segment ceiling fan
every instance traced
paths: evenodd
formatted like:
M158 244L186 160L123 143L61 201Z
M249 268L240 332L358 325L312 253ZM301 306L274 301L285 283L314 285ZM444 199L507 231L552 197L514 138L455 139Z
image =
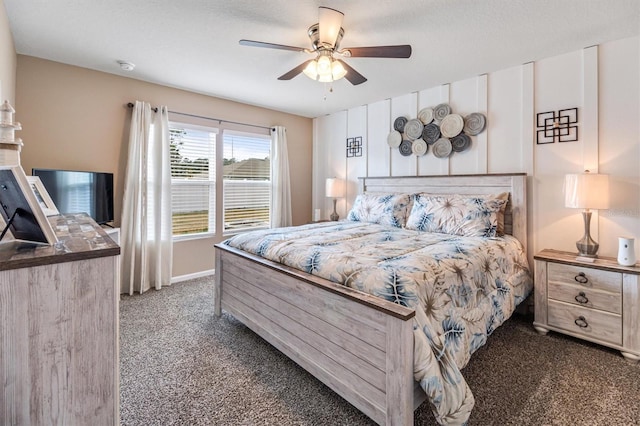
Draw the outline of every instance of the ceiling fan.
M278 80L290 80L302 72L310 78L322 82L331 82L344 77L355 86L364 83L367 79L337 56L347 58L358 57L381 58L410 58L412 51L411 45L380 46L348 48L340 49L339 46L344 34L342 23L344 16L342 12L326 7L319 7L319 22L309 27L307 32L311 42L311 48L304 48L264 42L243 39L239 41L240 45L302 52L317 55L314 59L308 60L279 77Z

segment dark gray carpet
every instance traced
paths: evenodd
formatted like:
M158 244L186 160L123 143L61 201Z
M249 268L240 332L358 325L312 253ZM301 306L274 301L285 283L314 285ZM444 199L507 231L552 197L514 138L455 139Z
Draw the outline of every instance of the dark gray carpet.
M175 284L160 291L151 290L143 295L123 296L120 305L121 423L127 425L372 425L370 420L239 322L227 314L218 320L212 316L212 277ZM493 333L487 344L477 352L463 372L476 398L476 404L469 425L640 425L640 366L627 363L618 352L553 333L540 337L531 326L532 318L516 315ZM418 426L435 424L426 402L415 412L415 422Z

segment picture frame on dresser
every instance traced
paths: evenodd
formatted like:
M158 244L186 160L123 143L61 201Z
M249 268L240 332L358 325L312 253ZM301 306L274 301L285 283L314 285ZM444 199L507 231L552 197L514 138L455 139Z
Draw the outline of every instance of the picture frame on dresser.
M0 216L2 220L1 226L0 243L6 242L6 234L10 231L14 239L18 240L52 245L58 241L55 233L34 193L23 169L19 166L0 166Z
M52 216L60 214L58 210L46 189L43 184L41 180L38 176L27 176L27 179L34 194L46 217L47 216Z

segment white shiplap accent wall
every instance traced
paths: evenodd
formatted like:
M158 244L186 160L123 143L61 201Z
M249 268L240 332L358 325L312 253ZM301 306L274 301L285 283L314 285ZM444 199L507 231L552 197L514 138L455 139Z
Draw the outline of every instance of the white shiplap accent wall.
M346 158L346 175L347 179L346 196L346 213L351 209L353 202L358 192L358 178L367 175L367 141L367 106L361 106L347 110L347 138L362 137L362 157L352 157ZM346 140L345 142L345 157L346 155Z
M431 150L430 147L427 154L418 158L417 163L418 175L448 175L448 162L437 158L431 154ZM418 93L418 111L427 107L434 107L443 102L443 90L441 85L430 89L423 90ZM446 99L448 99L448 85L445 85L447 90L446 95Z
M347 162L345 149L347 133L347 111L342 111L331 115L331 120L332 125L329 130L329 134L325 142L328 149L327 156L327 167L328 175L325 177L335 177L344 179ZM346 216L346 190L345 196L337 199L336 208L337 212L342 219ZM324 210L322 218L327 220L333 210L333 198L325 198Z
M522 132L513 131L523 120L520 108L522 104L522 87L524 83L520 66L499 71L490 75L488 90L487 130L481 134L486 134L487 139L491 141L491 148L487 153L488 173L504 173L521 172L522 161L509 161L513 158L522 158L523 144Z
M329 151L315 150L314 170L330 169L348 179L347 199L340 214L343 218L356 195L352 186L359 176L400 176L526 172L529 176L529 254L547 248L575 251L575 242L583 235L581 211L564 208L563 183L565 173L578 173L587 168L611 175L612 192L611 209L595 215L592 221L592 235L600 244L600 255L616 257L617 251L617 237L626 235L640 240L640 51L640 36L608 43L463 80L380 101L345 112L315 119L316 138L327 134L338 136L332 127L345 128L347 137L362 136L366 146L363 160L345 160L344 149ZM419 110L444 102L450 103L453 112L464 116L472 112L483 112L487 118L487 130L472 139L472 148L467 152L455 154L448 159L437 159L430 152L424 157L402 157L397 150L388 148L386 139L397 116L416 117ZM574 107L579 109L579 141L541 145L536 144L535 113Z
M640 175L640 44L637 38L632 38L601 45L598 51L599 64L598 73L599 86L598 101L600 106L598 118L599 124L599 172L610 174L611 196L610 202L611 208L600 213L599 243L601 253L617 253L617 237L627 235L636 238L636 254L640 254Z
M450 86L450 105L453 113L460 115L464 117L469 114L475 112L480 112L486 115L487 92L486 87L487 76L483 75L469 79L451 83ZM479 135L471 137L472 141L471 147L466 151L459 153L453 153L449 158L449 168L450 174L486 173L487 167L487 146L486 131ZM481 109L477 107L481 104Z
M537 188L537 198L534 202L532 212L538 221L539 226L534 236L536 247L556 248L562 250L575 250L575 241L581 237L582 218L579 212L564 208L563 179L566 173L581 173L583 169L583 152L584 148L581 135L578 142L543 144L535 146L535 157L534 184ZM579 108L579 123L583 124L582 114L584 110L583 106L582 67L582 50L535 62L534 70L534 120L536 113L575 107ZM534 131L538 128L534 122ZM581 125L579 131L585 128Z
M393 127L394 121L397 117L403 116L409 119L416 118L417 112L417 93L411 93L398 97L392 98L390 116L391 127ZM398 149L391 149L391 176L417 176L417 164L416 155L406 156L401 155ZM389 133L390 129L386 132Z
M369 177L384 176L390 176L391 164L390 150L387 141L387 136L392 125L390 118L390 100L385 100L369 104L367 110L367 129L368 145L367 168Z

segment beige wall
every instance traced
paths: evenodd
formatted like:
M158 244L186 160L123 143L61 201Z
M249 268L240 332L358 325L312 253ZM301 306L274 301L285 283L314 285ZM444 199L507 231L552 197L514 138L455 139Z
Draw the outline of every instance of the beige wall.
M9 100L10 103L15 103L16 66L16 53L3 0L0 0L0 101Z
M294 225L310 221L311 210L312 119L302 117L144 82L133 79L26 56L17 55L16 119L22 123L23 130L19 134L24 143L21 159L23 167L28 175L33 167L113 172L116 192L115 199L116 226L120 223L124 175L126 167L130 110L125 106L128 102L143 100L155 105L168 105L169 110L264 126L282 125L287 128L292 192ZM214 269L213 244L223 238L175 242L174 248L173 276L177 277Z

